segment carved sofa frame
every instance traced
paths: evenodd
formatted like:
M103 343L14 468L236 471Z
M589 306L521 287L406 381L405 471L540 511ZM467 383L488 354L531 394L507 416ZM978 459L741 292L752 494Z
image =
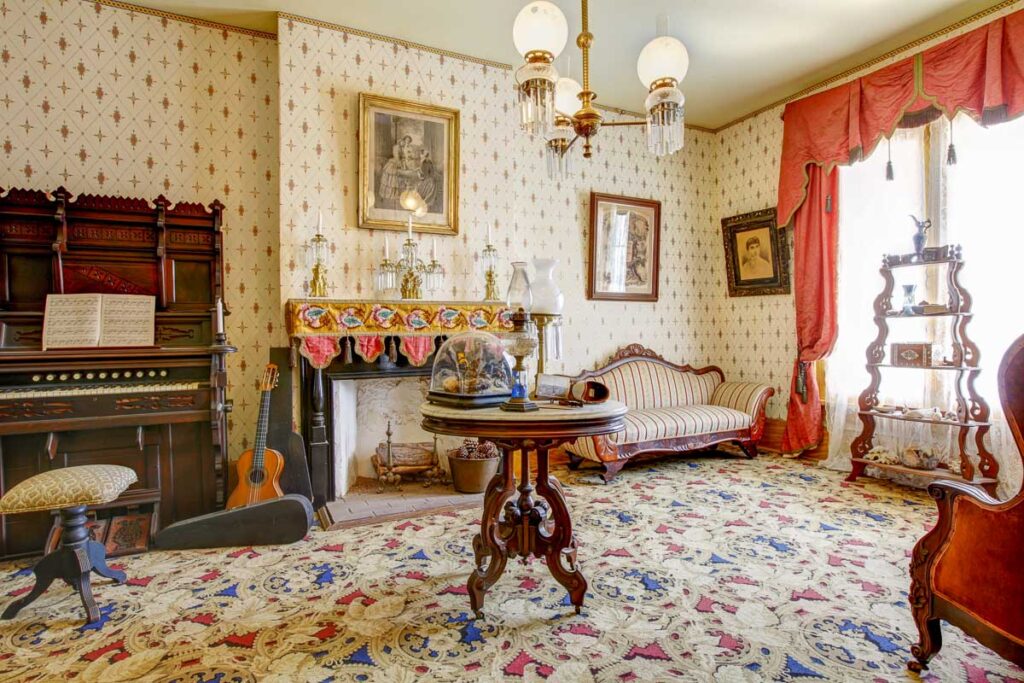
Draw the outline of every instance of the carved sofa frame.
M638 456L645 457L666 454L702 450L721 443L736 442L748 459L756 457L759 443L764 434L766 421L765 409L767 401L776 392L771 387L760 385L756 393L750 427L624 444L617 444L608 436L592 437L595 453L604 470L602 477L606 483L613 479L628 461ZM652 362L679 373L687 373L699 376L712 373L718 376L719 386L726 384L724 372L717 366L695 368L687 364L683 365L672 363L654 351L639 344L632 344L618 350L604 365L594 370L581 372L572 381L593 380L601 381L602 376L614 369L639 360ZM582 462L587 459L566 449L570 469L577 469ZM735 385L752 383L727 383Z

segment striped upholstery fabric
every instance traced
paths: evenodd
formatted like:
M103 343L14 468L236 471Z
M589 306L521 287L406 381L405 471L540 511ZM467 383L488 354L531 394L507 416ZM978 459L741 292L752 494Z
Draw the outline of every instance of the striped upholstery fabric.
M672 406L707 404L711 402L711 397L721 380L717 373L711 372L700 375L692 373L682 373L654 362L643 360L635 360L612 369L596 378L609 388L612 399L622 401L632 410L642 410Z
M750 427L753 418L748 414L731 408L711 405L691 405L643 410L631 410L625 417L625 430L609 436L613 443L620 445L736 430ZM588 459L598 460L592 438L586 437L566 446L566 450Z
M724 407L709 405L691 405L644 410L630 411L625 418L625 430L612 436L612 441L622 444L735 430L750 427L752 417L740 411Z
M710 401L711 404L741 411L753 416L758 403L771 388L767 385L750 382L723 382L716 387Z

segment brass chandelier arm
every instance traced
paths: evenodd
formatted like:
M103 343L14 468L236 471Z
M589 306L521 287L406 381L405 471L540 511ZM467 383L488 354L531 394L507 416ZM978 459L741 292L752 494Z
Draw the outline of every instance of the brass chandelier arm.
M624 121L605 121L602 123L602 127L619 126L634 126L645 125L647 124L646 120L626 120Z

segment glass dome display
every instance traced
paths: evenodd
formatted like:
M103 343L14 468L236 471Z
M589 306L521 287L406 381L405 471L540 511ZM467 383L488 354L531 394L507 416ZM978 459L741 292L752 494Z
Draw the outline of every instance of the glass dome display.
M435 354L428 400L437 404L460 408L482 408L504 402L512 394L513 375L502 341L492 334L473 330L454 336L447 340Z

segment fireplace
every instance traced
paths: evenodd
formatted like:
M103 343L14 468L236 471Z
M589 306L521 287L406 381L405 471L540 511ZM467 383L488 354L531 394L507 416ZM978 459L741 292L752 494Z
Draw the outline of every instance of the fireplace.
M348 448L356 448L348 431L339 433L337 415L351 418L354 410L358 422L359 380L373 380L429 377L433 354L445 338L470 330L498 333L511 329L509 308L497 302L410 301L308 299L290 299L286 304L286 323L296 363L301 361L299 376L304 437L307 441L315 505L322 506L326 501L336 499L338 490L336 479L351 476L351 468L335 472L335 441L342 445L340 456L344 458ZM418 424L418 411L406 405L405 413L412 412Z
M424 441L418 427L418 407L424 396L432 365L433 352L421 366L414 366L402 355L385 352L371 364L354 355L340 354L325 368L317 369L303 357L301 367L301 402L310 454L311 478L316 506L338 498L360 477L375 477L369 459L378 441L382 440L388 419L392 420L396 441ZM385 340L386 349L397 348L397 341L389 338ZM439 335L435 340L435 350L444 340Z

